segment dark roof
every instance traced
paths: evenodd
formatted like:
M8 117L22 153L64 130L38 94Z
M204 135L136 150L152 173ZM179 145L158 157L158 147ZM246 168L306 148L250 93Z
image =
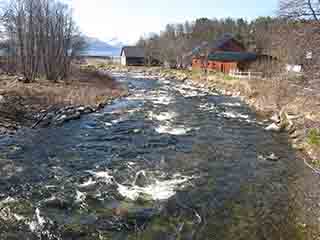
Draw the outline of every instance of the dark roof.
M198 45L192 49L191 53L186 54L189 55L198 55L201 51L202 49L206 48L210 48L210 49L215 51L220 49L222 51L223 47L229 42L232 41L242 48L245 49L244 45L242 43L235 39L235 38L232 34L228 33L226 33L220 38L215 41L208 43L210 42L205 41Z
M208 57L208 60L215 61L232 61L236 62L247 61L255 61L258 57L258 55L254 53L246 52L217 52L212 54L211 53Z
M224 34L223 36L216 41L214 43L212 47L215 48L220 48L224 46L224 43L225 45L228 41L233 40L234 40L234 38L232 34Z
M145 56L144 48L140 47L132 46L127 46L123 47L121 51L121 56L124 50L125 54L126 57L140 58L144 58Z

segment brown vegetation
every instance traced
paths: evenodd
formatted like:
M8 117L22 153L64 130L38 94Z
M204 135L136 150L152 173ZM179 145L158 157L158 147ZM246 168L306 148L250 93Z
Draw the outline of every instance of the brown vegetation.
M90 106L95 107L109 99L123 95L126 91L116 84L110 76L104 73L98 72L95 67L88 67L81 69L78 67L74 67L71 75L67 80L54 82L47 80L39 79L28 84L22 82L13 76L2 75L0 82L0 93L4 98L3 104L0 103L0 125L5 123L8 125L20 125L29 126L35 122L40 112L45 111L51 108L59 108L70 105L79 106Z
M30 82L42 76L49 80L55 81L66 78L70 72L71 62L79 52L86 44L78 31L73 19L70 7L62 2L54 0L12 0L8 2L2 10L3 14L1 19L4 32L7 40L4 45L10 64L15 66L15 71L21 73L24 77L25 82Z

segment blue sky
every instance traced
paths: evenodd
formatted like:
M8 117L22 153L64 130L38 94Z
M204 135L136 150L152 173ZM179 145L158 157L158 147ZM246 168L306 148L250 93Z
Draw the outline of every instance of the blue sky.
M178 23L187 20L191 21L201 17L215 18L232 17L242 17L249 20L260 16L275 15L278 4L278 0L266 0L264 1L258 0L162 0L71 0L74 11L76 21L84 33L90 36L99 38L103 40L108 40L115 38L126 43L133 43L138 40L140 36L153 32L158 32L164 28L167 23Z

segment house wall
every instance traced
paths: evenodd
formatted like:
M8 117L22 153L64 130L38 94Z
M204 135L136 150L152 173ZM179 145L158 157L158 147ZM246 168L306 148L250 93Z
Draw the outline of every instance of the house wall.
M206 67L205 60L202 58L194 58L192 62L192 67L195 71L196 70L207 68L209 70L213 70L218 72L229 73L230 73L231 70L236 70L238 67L238 63L236 62L226 62L212 61L208 61L208 65Z
M125 53L123 50L121 57L121 60L120 61L122 66L126 66L127 65Z
M236 62L225 62L213 61L209 61L208 64L208 69L213 70L224 73L228 74L229 73L233 70L234 70L238 69L238 63Z
M126 60L126 65L129 66L140 66L144 65L145 61L144 62L144 58L135 58L137 57L133 58L134 57L130 58L127 57Z
M205 67L204 60L205 59L199 58L193 58L192 61L192 68L195 69L201 69Z

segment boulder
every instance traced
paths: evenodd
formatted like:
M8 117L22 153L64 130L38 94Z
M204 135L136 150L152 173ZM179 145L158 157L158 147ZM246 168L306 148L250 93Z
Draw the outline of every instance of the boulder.
M77 111L69 115L65 118L65 121L75 120L76 119L80 119L81 115L81 113Z
M76 111L77 111L84 114L88 114L94 112L94 108L93 110L90 106L81 106L77 108Z
M281 127L276 124L277 123L273 123L264 129L268 130L266 131L270 131L279 132L281 131Z
M68 200L63 197L59 196L60 197L53 197L49 199L47 199L42 202L42 206L46 207L47 208L66 209L67 209L72 206L72 201L70 200Z
M280 158L273 153L268 156L266 158L267 161L278 161Z
M279 124L281 120L279 114L275 113L270 119L275 123Z
M149 182L146 175L144 171L139 171L141 172L138 172L135 179L134 184L135 185L139 187L146 187L149 183Z

